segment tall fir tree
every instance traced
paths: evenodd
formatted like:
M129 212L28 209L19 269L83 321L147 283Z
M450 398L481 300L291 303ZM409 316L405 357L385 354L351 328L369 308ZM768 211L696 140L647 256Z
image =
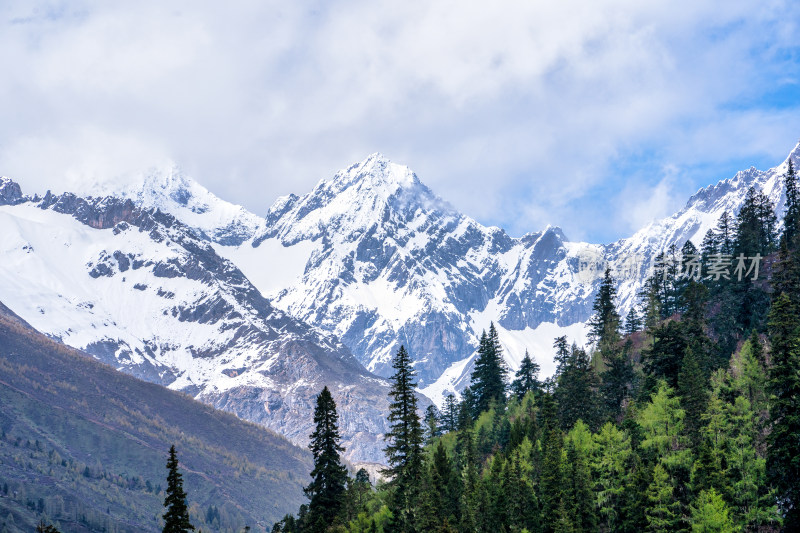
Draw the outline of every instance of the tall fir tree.
M678 390L681 406L685 412L684 425L689 441L695 449L699 445L701 438L700 432L702 424L702 416L706 406L707 398L706 385L707 381L694 352L690 346L686 352L683 359L681 370L678 377Z
M179 464L174 444L169 449L169 456L166 465L168 472L166 494L164 504L166 511L163 517L165 523L163 529L163 533L185 533L195 529L190 520L186 498L188 498L183 488L183 479L181 474L178 469Z
M347 470L341 461L340 454L344 449L340 445L340 438L336 405L329 390L326 385L317 397L314 415L315 430L310 436L309 448L313 454L314 468L311 473L312 481L304 490L310 500L308 509L307 530L311 533L321 533L334 523L342 507L347 480Z
M446 432L455 431L457 428L458 414L458 403L454 394L450 393L445 396L442 416L441 420L442 424L442 429Z
M390 429L385 436L388 443L385 450L389 467L383 471L389 477L392 490L390 509L393 515L392 530L402 533L415 531L415 512L418 502L418 492L421 485L423 470L423 452L422 447L423 433L417 408L415 373L411 365L411 359L402 345L391 362L395 372L391 378L392 386L389 394L391 398L389 418Z
M621 328L621 320L616 308L616 291L615 282L611 274L610 268L606 268L605 272L593 304L593 315L588 324L589 328L589 340L594 343L602 350L611 345L619 341L619 332Z
M793 162L790 157L788 162L787 171L784 175L784 181L786 200L784 216L783 220L784 230L781 238L782 242L786 244L789 249L795 246L797 236L800 235L800 190Z
M777 297L770 311L769 331L772 365L769 372L769 387L771 395L769 405L769 413L771 430L767 438L768 448L767 465L770 480L778 492L778 499L785 514L785 526L787 530L800 531L800 456L798 452L800 444L800 364L800 324L797 309L786 294L782 293Z
M488 335L484 332L480 340L478 352L471 378L471 388L475 396L477 414L489 409L493 403L501 404L505 403L506 380L507 370L503 361L502 350L497 331L493 323L491 323Z
M432 404L427 407L425 411L424 421L426 437L426 444L432 443L435 438L441 435L440 420L440 415L436 406Z
M538 374L540 370L539 364L534 361L526 350L525 355L515 376L515 380L511 383L511 389L515 396L520 399L524 397L529 391L540 391L541 387L541 383L538 378Z

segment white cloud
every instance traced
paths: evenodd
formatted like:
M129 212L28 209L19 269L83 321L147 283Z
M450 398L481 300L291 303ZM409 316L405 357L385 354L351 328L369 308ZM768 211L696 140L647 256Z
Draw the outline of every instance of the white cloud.
M436 191L469 214L519 233L551 223L564 225L569 236L581 232L588 219L576 205L610 180L625 188L638 177L613 174L615 161L647 151L657 168L676 163L684 168L745 157L780 159L797 138L798 108L775 109L759 104L761 94L780 83L798 83L788 50L796 50L798 7L788 0L755 4L747 0L686 2L625 0L542 2L250 2L231 4L143 1L127 5L88 1L34 3L11 0L0 6L0 172L43 188L53 187L82 173L90 180L123 175L170 157L218 194L262 213L278 194L306 191L315 181L377 150L414 168ZM621 228L631 224L621 215L610 225ZM639 187L658 187L653 176ZM756 102L745 109L737 102Z

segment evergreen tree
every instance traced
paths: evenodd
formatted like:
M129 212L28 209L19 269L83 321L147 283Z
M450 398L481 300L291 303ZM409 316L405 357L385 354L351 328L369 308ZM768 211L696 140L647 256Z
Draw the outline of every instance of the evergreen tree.
M613 418L619 417L622 409L622 404L628 395L630 387L634 378L634 370L629 355L632 349L632 342L629 338L622 349L608 349L604 355L606 369L601 375L603 398L605 402L608 414Z
M488 336L484 331L480 341L478 352L471 378L471 388L475 396L477 414L489 409L493 401L501 404L505 402L506 380L507 371L502 356L502 349L495 326L491 322Z
M441 422L442 422L442 429L446 432L455 431L457 428L458 414L458 404L454 394L450 393L445 398Z
M589 328L589 340L594 343L602 350L618 342L621 320L616 308L616 291L614 279L612 278L610 268L606 268L605 272L593 304L594 313L588 324Z
M557 379L557 385L554 396L558 405L558 410L562 428L566 430L570 429L578 419L583 419L590 427L595 428L599 425L600 420L598 387L599 383L591 362L585 350L573 345L565 367Z
M660 533L673 532L682 530L681 509L681 504L675 497L673 484L668 473L661 464L656 464L653 473L653 479L647 490L648 505L645 511L645 516L648 523L647 531Z
M424 420L426 431L426 443L429 444L437 437L441 435L441 432L439 423L440 417L437 409L434 405L430 405L426 408Z
M309 500L308 532L324 532L335 520L342 508L347 479L347 471L340 458L340 454L343 450L339 443L340 439L336 406L327 385L317 397L314 415L315 430L310 436L309 448L313 454L314 468L311 473L312 481L304 490Z
M541 384L538 378L538 374L540 370L539 364L532 360L527 350L522 361L519 369L516 373L515 378L511 385L512 392L520 399L524 397L529 391L540 391Z
M691 510L691 515L692 529L693 533L734 533L740 530L735 525L731 516L728 506L722 497L713 489L701 492Z
M543 427L542 438L543 460L540 483L540 493L543 525L543 533L550 533L554 531L560 518L568 519L565 509L558 508L564 505L563 496L562 461L563 438L557 420L555 409L555 403L550 395L546 393L542 400Z
M728 211L724 211L720 218L715 229L716 238L718 245L717 252L723 255L733 255L734 249L735 227L735 221Z
M632 451L630 439L613 424L609 422L604 425L598 433L594 435L594 452L591 463L596 494L595 501L604 531L615 531L621 529L621 510L623 506L628 465L631 458Z
M781 240L789 249L795 245L796 238L800 233L800 190L798 187L797 177L793 163L790 157L788 164L787 171L784 175L784 180L786 199L784 218L784 231Z
M566 336L562 336L555 338L553 346L555 350L554 361L556 365L555 377L561 374L570 356L569 344Z
M400 532L414 531L415 518L414 513L417 503L418 490L421 484L423 467L422 444L422 430L417 409L416 385L414 381L415 373L412 367L410 357L402 345L391 363L395 371L391 379L392 387L389 394L391 398L389 417L390 429L384 438L389 442L385 450L389 467L383 472L391 479L390 484L393 490L390 507L393 517L393 529Z
M635 305L631 307L626 317L625 322L624 333L629 336L641 330L643 326L643 321Z
M564 495L572 523L576 530L588 533L597 530L597 521L593 485L589 471L588 456L591 452L593 441L586 425L578 421L566 439L566 450L564 468Z
M702 423L701 419L706 407L707 396L706 391L706 380L703 372L692 349L688 348L684 357L678 380L678 391L680 395L681 406L685 413L684 423L689 440L695 448L700 444L700 431Z
M800 530L800 456L798 452L800 440L800 361L800 324L796 308L785 293L778 296L771 309L769 327L772 364L769 374L769 387L771 394L769 409L771 431L768 436L768 452L767 463L770 480L778 492L778 499L785 514L785 525L788 530Z
M186 497L186 493L184 492L182 475L178 470L178 460L174 444L170 447L168 460L166 466L168 471L166 495L164 502L166 508L166 512L163 516L165 523L162 531L165 533L183 533L196 529L190 522Z

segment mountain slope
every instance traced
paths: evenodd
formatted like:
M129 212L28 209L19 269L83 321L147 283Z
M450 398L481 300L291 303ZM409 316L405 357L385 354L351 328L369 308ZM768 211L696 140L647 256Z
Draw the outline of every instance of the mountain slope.
M36 332L0 302L0 430L0 521L11 531L31 531L41 515L60 522L62 531L159 531L158 518L163 511L166 453L171 444L176 444L194 521L205 531L239 530L247 524L259 532L306 500L302 491L311 467L310 454L269 431L195 401L182 394L132 378ZM199 521L198 515L205 517L211 504L219 509L219 516L206 525Z
M381 433L385 432L388 384L365 371L343 344L274 308L234 265L217 254L212 246L176 218L157 209L137 207L132 201L113 197L83 199L70 194L42 198L0 207L0 251L5 259L0 266L0 294L9 307L40 330L133 375L183 391L203 401L263 424L304 446L312 429L313 398L327 384L343 409L341 424L348 458L358 461L379 461L383 458Z

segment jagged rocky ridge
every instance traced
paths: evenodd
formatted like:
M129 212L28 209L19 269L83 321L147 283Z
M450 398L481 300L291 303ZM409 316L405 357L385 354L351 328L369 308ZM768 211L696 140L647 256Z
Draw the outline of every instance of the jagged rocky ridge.
M498 325L510 368L515 369L527 348L540 361L546 374L552 371L551 348L553 337L564 334L580 343L585 340L585 326L600 276L607 264L616 270L623 313L633 304L655 256L672 244L680 246L690 238L697 244L725 209L736 214L751 184L766 192L782 214L782 176L787 162L767 171L750 169L697 192L676 215L652 223L630 237L607 245L572 242L555 226L514 239L499 228L482 226L437 197L411 170L376 154L320 182L306 195L280 197L262 218L221 200L174 168L154 172L141 181L114 193L141 208L159 208L187 224L222 257L228 258L277 309L340 339L369 370L384 376L390 375L389 359L400 344L405 344L415 360L424 392L438 402L448 390L459 390L467 383L478 335L493 319ZM797 164L800 148L790 154Z
M23 198L19 186L7 179L0 183L0 229L0 255L0 295L11 308L36 328L133 375L186 392L207 403L273 429L302 445L313 430L313 401L324 384L330 386L341 411L341 425L348 458L355 461L381 461L386 422L388 383L367 372L339 340L316 330L272 306L233 263L217 254L208 242L170 214L117 197L81 198L69 193L38 198Z

